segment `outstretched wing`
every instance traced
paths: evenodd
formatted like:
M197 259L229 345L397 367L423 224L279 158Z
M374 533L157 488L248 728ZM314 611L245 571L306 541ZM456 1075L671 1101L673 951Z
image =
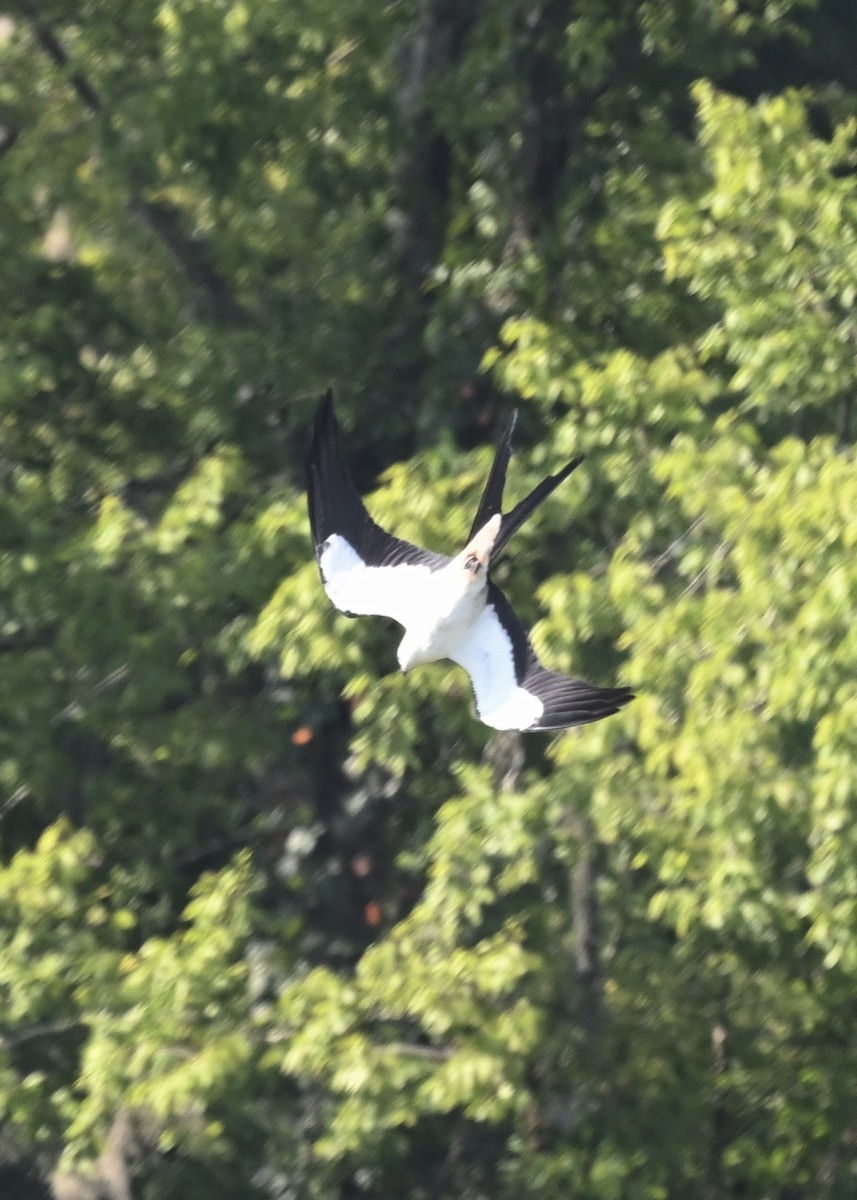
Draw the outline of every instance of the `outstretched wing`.
M503 493L511 452L512 439L517 419L517 410L514 410L498 445L493 464L481 498L478 510L469 537L473 537L496 513L502 515L501 529L492 549L491 559L495 561L512 536L536 509L585 459L582 455L576 457L555 474L548 476L508 513L502 514Z
M599 720L616 712L634 696L628 688L602 688L584 681L547 671L537 659L526 632L506 598L496 585L490 582L487 603L479 619L449 656L470 674L480 720L496 729L539 730L558 730Z
M338 425L334 411L332 394L329 390L318 405L306 467L309 514L314 546L325 590L336 607L349 616L370 615L389 616L403 625L429 574L450 561L446 556L430 552L389 534L374 522L367 512L341 457Z

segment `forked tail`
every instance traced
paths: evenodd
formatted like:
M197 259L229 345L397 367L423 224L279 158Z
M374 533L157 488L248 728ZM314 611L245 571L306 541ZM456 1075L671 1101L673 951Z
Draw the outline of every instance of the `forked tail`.
M584 455L577 456L557 473L547 477L526 497L508 513L502 513L503 492L511 451L511 444L517 418L517 409L511 417L498 446L492 466L469 536L468 542L482 529L493 516L501 514L501 527L491 551L491 560L495 560L513 535L536 509L584 460Z

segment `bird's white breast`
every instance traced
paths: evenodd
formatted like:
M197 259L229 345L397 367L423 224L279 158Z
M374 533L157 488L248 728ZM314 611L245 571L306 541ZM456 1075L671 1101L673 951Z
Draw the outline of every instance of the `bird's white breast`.
M486 589L484 581L474 582L469 574L455 562L432 574L419 589L414 590L413 605L406 624L406 632L398 651L400 664L405 669L417 664L431 662L450 657L451 651L475 624L485 607Z

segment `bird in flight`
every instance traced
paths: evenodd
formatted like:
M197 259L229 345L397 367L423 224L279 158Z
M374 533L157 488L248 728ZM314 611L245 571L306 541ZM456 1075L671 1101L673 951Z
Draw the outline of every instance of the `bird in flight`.
M599 720L617 711L634 696L629 688L604 688L547 670L537 659L527 633L502 591L489 577L489 569L516 530L583 460L581 455L542 482L508 513L502 513L502 498L517 413L513 414L501 439L466 546L454 557L426 550L387 533L371 519L342 460L332 394L329 390L320 402L314 421L307 465L309 515L313 541L324 587L335 607L348 616L379 615L394 619L406 630L397 654L403 672L418 664L450 658L470 675L480 720L499 730L558 730Z

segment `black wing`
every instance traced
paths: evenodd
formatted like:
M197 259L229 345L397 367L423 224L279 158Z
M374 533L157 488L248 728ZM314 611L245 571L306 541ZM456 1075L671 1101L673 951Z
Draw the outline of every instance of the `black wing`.
M488 600L511 643L517 686L538 700L543 707L543 711L526 729L535 731L558 730L597 721L615 713L635 696L630 688L603 688L585 681L549 671L539 662L525 629L502 591L494 584L490 582Z
M315 417L306 468L309 514L314 546L317 556L331 535L337 534L345 540L367 567L395 566L401 564L424 565L434 570L449 562L449 557L426 550L386 532L370 517L354 484L343 463L340 451L339 429L334 410L332 393L330 389L320 401Z

